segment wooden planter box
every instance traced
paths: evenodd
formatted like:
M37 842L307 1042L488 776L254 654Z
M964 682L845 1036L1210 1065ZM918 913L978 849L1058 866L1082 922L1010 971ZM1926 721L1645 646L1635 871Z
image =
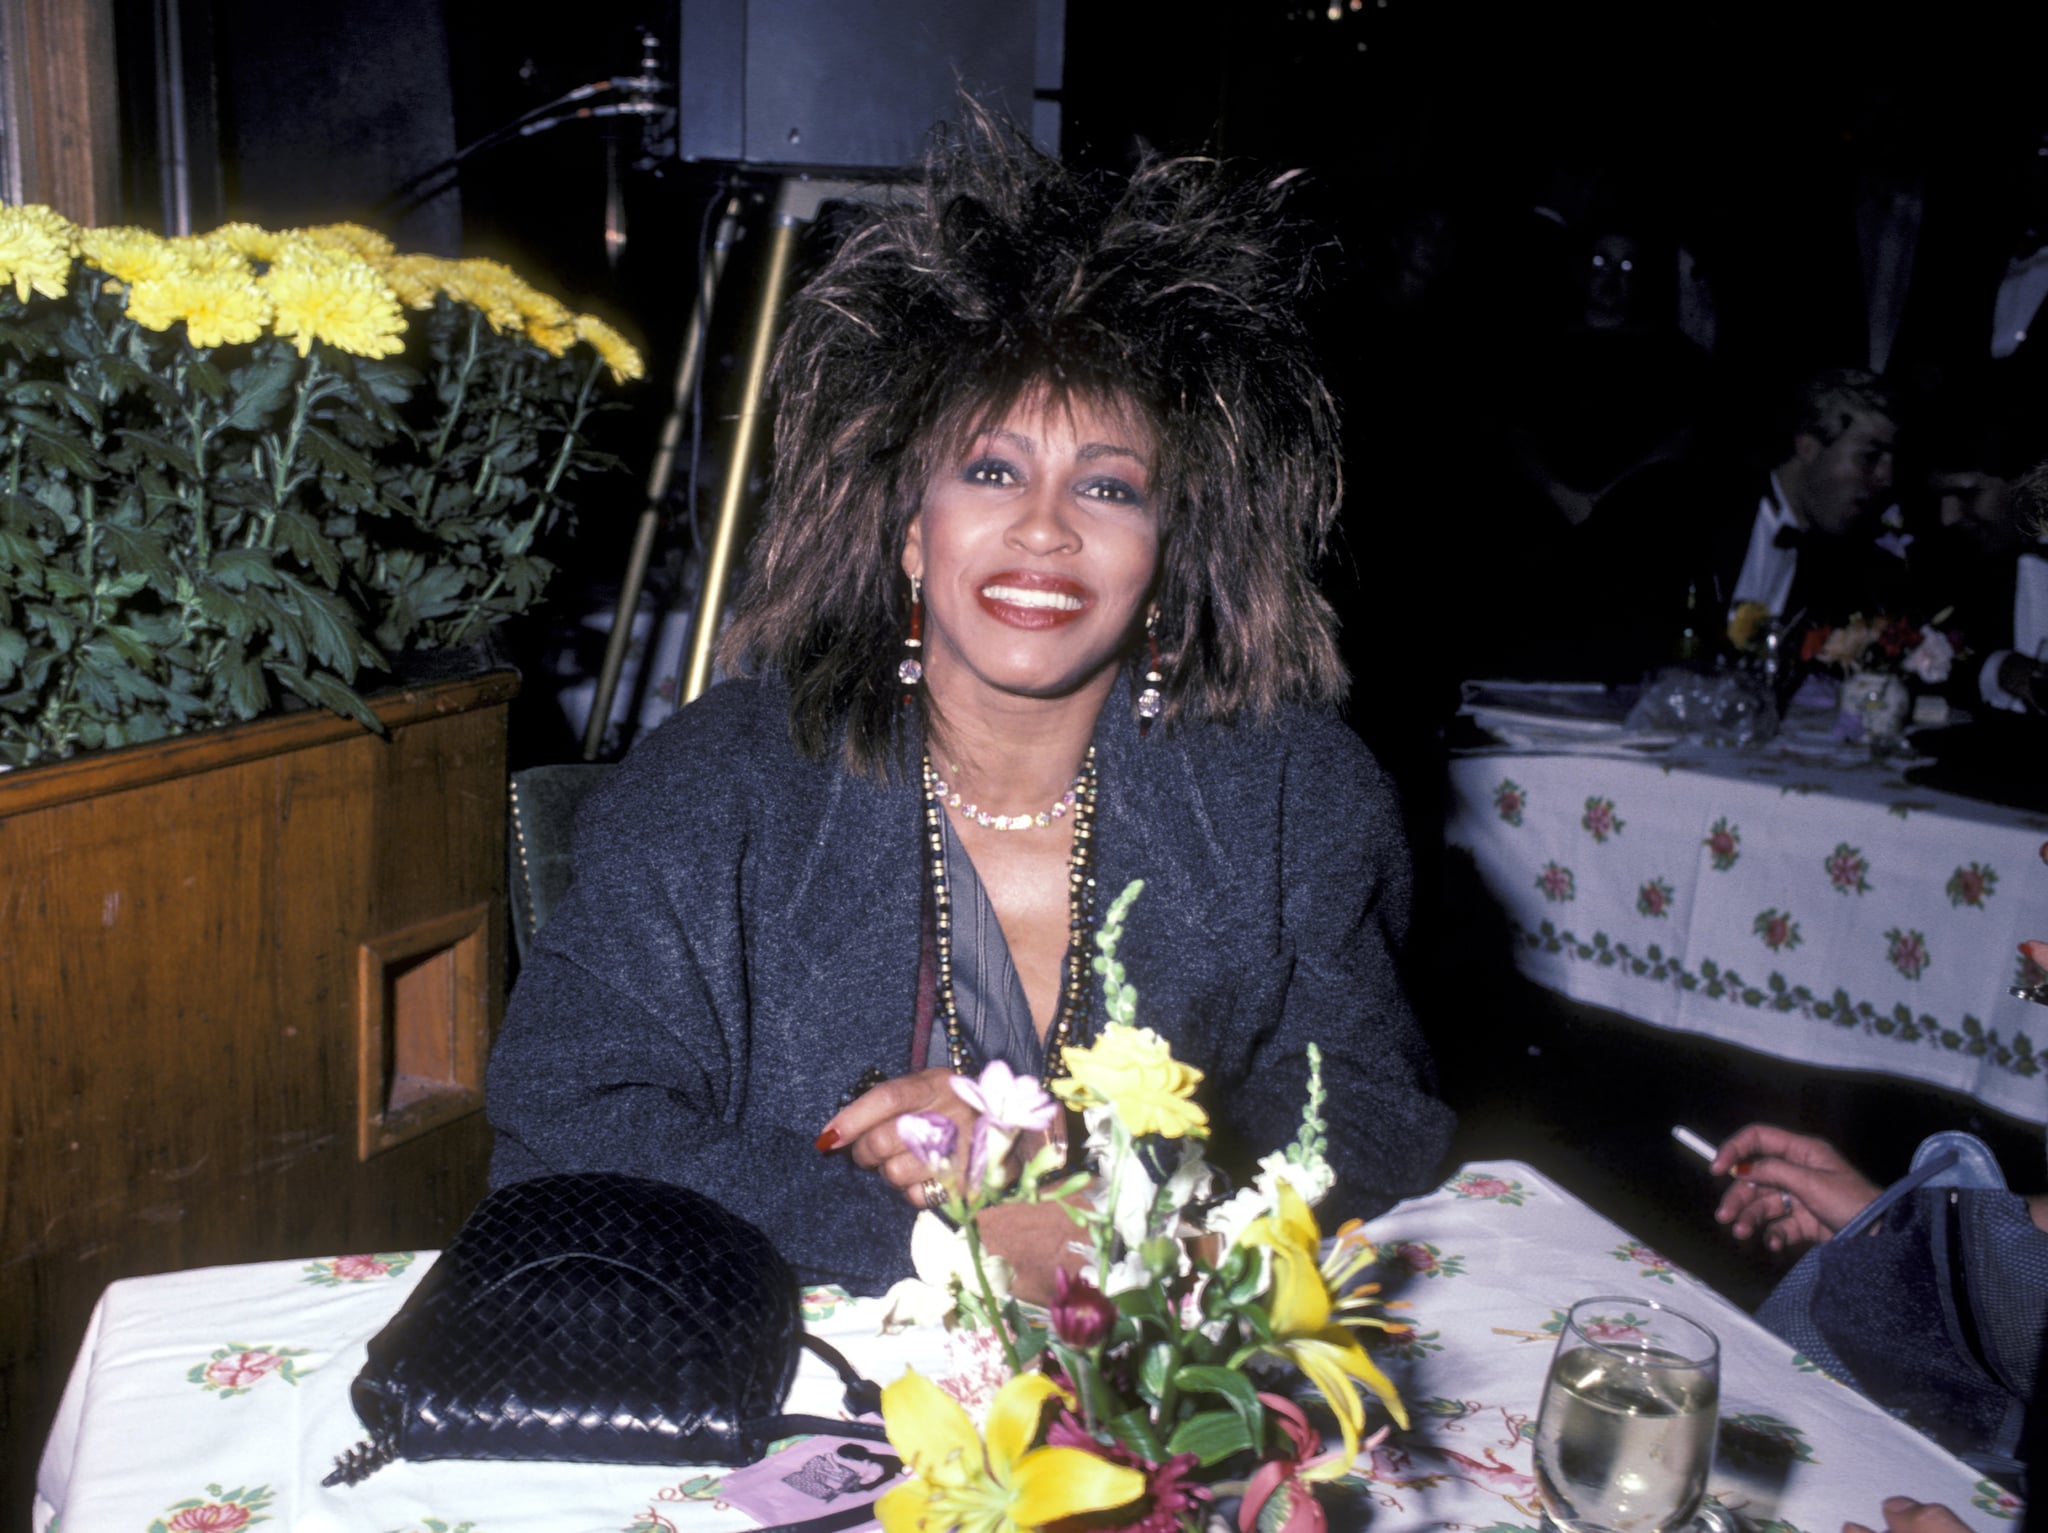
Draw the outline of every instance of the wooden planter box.
M0 1478L25 1505L36 1456L93 1303L106 1283L127 1276L213 1264L441 1245L484 1189L489 1137L480 1110L482 1065L503 1004L506 709L518 679L501 670L373 697L386 739L326 713L302 713L0 775L0 1442Z

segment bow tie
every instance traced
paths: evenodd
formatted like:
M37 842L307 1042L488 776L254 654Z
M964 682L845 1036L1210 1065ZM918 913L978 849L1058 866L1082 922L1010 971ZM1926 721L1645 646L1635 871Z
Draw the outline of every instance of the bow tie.
M1811 540L1811 534L1806 530L1789 524L1780 528L1774 535L1773 546L1782 549L1798 550L1808 545Z

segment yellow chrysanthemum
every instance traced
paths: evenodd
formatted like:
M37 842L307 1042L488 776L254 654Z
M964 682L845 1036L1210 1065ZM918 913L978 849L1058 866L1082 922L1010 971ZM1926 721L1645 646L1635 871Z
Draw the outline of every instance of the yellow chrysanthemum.
M1278 1185L1279 1212L1252 1221L1238 1243L1270 1250L1271 1274L1267 1305L1274 1341L1261 1349L1283 1357L1300 1369L1328 1403L1344 1437L1346 1466L1358 1455L1365 1411L1351 1380L1365 1384L1404 1429L1409 1417L1392 1383L1364 1350L1353 1328L1361 1325L1384 1326L1383 1321L1356 1312L1360 1306L1347 1301L1344 1314L1333 1318L1332 1278L1319 1263L1320 1231L1307 1202L1284 1180ZM1331 1258L1333 1267L1346 1276L1361 1262L1356 1242L1340 1241Z
M609 369L615 383L643 378L645 369L641 354L615 329L604 321L588 314L575 316L574 324L576 336L596 350Z
M224 276L242 280L252 279L254 274L251 258L234 244L214 234L198 236L177 236L166 241L185 270L197 274Z
M162 276L131 285L126 313L138 323L160 332L183 320L192 346L205 348L252 342L262 335L272 319L272 305L261 284L243 267L210 262L196 266L182 261Z
M1018 1374L1001 1385L989 1409L985 1444L961 1405L916 1372L907 1372L882 1392L883 1413L890 1442L907 1464L914 1478L881 1497L875 1508L886 1533L1015 1533L1128 1505L1146 1492L1146 1475L1078 1447L1033 1447L1047 1404L1064 1396L1043 1373Z
M292 232L317 244L356 255L374 264L395 255L395 245L381 233L351 221L297 229Z
M79 228L75 243L86 262L121 283L131 284L162 278L177 270L180 264L179 252L173 244L153 232L139 228L118 226L102 228Z
M1173 1058L1169 1044L1150 1029L1116 1025L1105 1028L1092 1046L1078 1049L1069 1047L1063 1055L1070 1078L1052 1083L1051 1088L1067 1105L1080 1111L1107 1104L1132 1136L1206 1137L1209 1128L1204 1110L1191 1099L1204 1073Z
M524 322L520 307L520 294L526 285L508 266L486 259L474 258L447 263L441 275L442 290L450 296L483 312L488 323L497 331L521 328Z
M234 222L219 227L204 238L222 243L248 258L266 262L273 260L282 246L287 242L288 236L270 231L252 223Z
M578 338L574 313L557 299L528 285L512 296L521 315L527 337L551 356L562 357Z
M26 305L31 291L48 298L62 298L68 290L75 233L74 225L45 205L26 205L17 207L0 207L0 288L11 282L18 301Z
M353 354L371 357L389 356L403 350L404 316L396 296L379 274L365 261L296 237L287 237L259 283L275 309L271 328L281 337L295 340L300 356L306 355L316 340Z
M452 263L430 255L406 254L373 263L402 304L412 310L431 309L444 290L447 269Z

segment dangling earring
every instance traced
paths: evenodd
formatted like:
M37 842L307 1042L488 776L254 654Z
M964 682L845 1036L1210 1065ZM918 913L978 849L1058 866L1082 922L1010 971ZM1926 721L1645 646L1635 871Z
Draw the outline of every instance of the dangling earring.
M1141 737L1149 731L1150 724L1162 711L1163 701L1160 689L1162 679L1159 669L1159 651L1156 636L1158 610L1154 606L1148 613L1146 624L1146 637L1149 654L1149 666L1144 678L1145 685L1137 697L1135 708L1139 721Z
M923 674L921 660L922 624L921 584L917 576L911 576L910 630L904 642L905 654L897 669L898 678L905 688L904 703L909 703Z

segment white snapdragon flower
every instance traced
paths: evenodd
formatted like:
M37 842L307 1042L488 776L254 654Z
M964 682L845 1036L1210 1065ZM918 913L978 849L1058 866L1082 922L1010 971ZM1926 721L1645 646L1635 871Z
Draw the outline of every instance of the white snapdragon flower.
M976 1282L967 1236L927 1209L917 1216L911 1235L911 1256L917 1276L899 1281L888 1292L880 1330L887 1335L910 1327L946 1324L956 1313L961 1285ZM984 1267L990 1286L999 1301L1009 1294L1013 1275L1011 1266L1001 1258L984 1251Z

